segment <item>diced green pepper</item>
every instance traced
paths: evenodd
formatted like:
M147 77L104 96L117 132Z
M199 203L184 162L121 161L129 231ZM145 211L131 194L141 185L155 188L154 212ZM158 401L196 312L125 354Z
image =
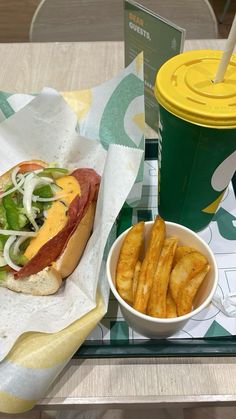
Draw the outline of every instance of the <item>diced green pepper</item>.
M33 209L34 207L39 209L40 211L40 212L37 218L40 218L38 217L42 216L43 211L49 209L51 207L52 203L53 202L38 202L38 201L33 203Z
M6 264L6 262L4 258L3 253L4 252L0 251L0 267L4 267Z
M9 237L9 236L1 234L0 235L0 251L3 251L4 246L6 242Z
M37 174L40 176L51 175L52 177L56 179L57 178L68 174L70 172L67 169L63 168L58 168L50 167L52 168L47 168L43 169L40 173Z
M23 214L19 212L19 216L18 220L19 224L19 228L22 229L28 222L28 221L27 217Z
M8 229L9 226L8 225L6 214L6 211L3 205L1 203L0 205L0 227L3 229Z
M16 196L15 198L15 195L13 200L13 194L10 194L2 198L3 208L4 210L7 223L3 228L7 229L8 228L16 230L19 230L23 228L28 222L28 218L24 215L24 211L23 207L20 207Z
M34 190L34 195L38 196L42 198L49 198L53 197L53 193L50 186L49 185L45 185L40 187L39 187Z
M6 211L6 216L8 224L10 228L11 229L18 230L20 229L19 220L19 211L17 205L13 199L12 196L12 194L9 194L2 198L2 202L4 207Z
M23 195L21 193L17 192L15 192L14 198L16 203L18 207L19 208L23 208Z
M4 191L8 191L8 190L13 188L14 186L12 182L7 183L4 187Z
M24 253L29 244L31 240L31 238L27 238L27 239L23 241L23 242L20 246L20 250L23 254Z
M22 265L24 265L28 262L28 258L22 253L18 253L17 255L14 255L12 251L10 251L10 257L13 261L15 263L18 265L24 266Z

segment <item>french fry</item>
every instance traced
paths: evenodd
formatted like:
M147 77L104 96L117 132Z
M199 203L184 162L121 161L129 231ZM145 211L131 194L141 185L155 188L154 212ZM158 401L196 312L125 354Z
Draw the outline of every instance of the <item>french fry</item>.
M190 280L180 291L177 298L177 310L178 316L181 316L188 313L192 310L193 302L198 290L202 283L205 277L209 271L210 267L208 264L203 270L191 278Z
M176 303L177 304L178 299L178 295L181 289L192 277L196 275L200 272L207 266L208 262L204 255L200 253L195 251L187 254L180 259L173 269L170 276L170 283L169 283L171 295Z
M177 317L177 309L176 304L172 297L170 292L168 288L166 300L166 318L170 318Z
M162 248L165 236L165 223L163 219L159 216L157 216L151 231L151 235L144 260L143 261L138 281L138 284L133 307L137 310L143 313L146 313L146 311L154 276L159 258Z
M181 258L187 254L193 252L197 251L196 250L195 248L187 246L178 246L176 250L173 262L173 268Z
M133 279L133 301L134 301L137 288L139 275L140 274L141 266L142 265L140 260L138 260L135 266L134 274Z
M126 236L123 242L120 253L116 271L116 284L117 290L121 297L128 303L132 305L133 301L133 279L136 265L139 258L140 250L142 245L144 229L144 222L142 221L133 226L129 231Z
M144 232L145 224L143 221L134 225L127 234L122 245L117 265L116 276L116 288L122 298L135 309L150 316L158 318L174 318L188 313L192 311L195 297L209 270L210 266L205 256L196 249L189 246L178 246L178 238L173 236L166 239L166 226L164 220L159 216L157 216L151 229L148 244L144 253ZM140 256L144 257L141 263ZM194 304L198 304L196 299Z
M135 309L144 313L146 312L146 307L144 307L143 300L143 292L145 295L145 288L143 291L143 289L145 285L146 273L147 271L148 259L149 258L145 257L141 265L140 273L139 274L138 281L136 285L136 291L134 297L134 301L133 306Z
M166 317L166 297L172 265L174 256L178 241L177 237L170 237L165 239L163 247L158 262L156 271L154 275L153 282L147 308L147 314L154 317L159 317L161 318Z

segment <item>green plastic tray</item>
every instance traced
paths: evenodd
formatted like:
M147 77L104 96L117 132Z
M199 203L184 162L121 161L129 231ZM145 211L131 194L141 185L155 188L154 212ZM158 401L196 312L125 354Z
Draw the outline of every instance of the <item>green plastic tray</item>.
M170 357L181 356L236 356L236 336L223 336L223 337L180 339L167 339L151 340L147 339L130 341L125 340L115 341L86 341L75 354L73 358L91 358L132 357L161 357L166 356ZM148 160L155 160L158 152L158 144L157 140L146 140L145 159ZM236 193L236 173L233 179L234 192Z

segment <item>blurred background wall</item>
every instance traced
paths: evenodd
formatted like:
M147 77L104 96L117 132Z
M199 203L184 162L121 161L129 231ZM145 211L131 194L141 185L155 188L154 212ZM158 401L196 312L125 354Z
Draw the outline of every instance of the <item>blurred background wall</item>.
M0 42L25 42L29 41L29 29L32 18L37 7L41 0L0 0ZM236 0L231 0L229 8L222 23L219 23L219 36L222 38L227 38L229 31L236 9ZM227 0L209 0L214 10L218 21L222 13ZM136 0L139 2L142 4L142 0Z

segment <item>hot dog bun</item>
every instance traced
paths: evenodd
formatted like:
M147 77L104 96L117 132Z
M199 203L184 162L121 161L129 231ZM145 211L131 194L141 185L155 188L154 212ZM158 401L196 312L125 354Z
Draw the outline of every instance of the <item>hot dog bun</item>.
M21 279L17 281L12 274L8 273L5 279L1 281L0 285L13 291L36 296L44 296L53 294L57 292L61 285L62 281L62 276L57 270L52 267L49 267L37 273Z
M90 205L85 215L81 221L73 234L70 238L63 252L54 264L54 268L60 273L63 279L70 275L74 270L78 263L83 253L85 247L90 236L92 231L96 205L93 201Z
M87 206L85 213L75 229L67 241L59 257L48 266L36 273L19 278L20 279L14 277L14 273L9 272L4 279L0 281L0 286L4 287L16 292L20 292L33 295L48 295L56 293L60 287L63 279L69 276L73 271L79 262L92 231L96 206L96 198ZM13 168L0 177L0 190L9 182L11 172L15 169ZM42 167L48 167L46 163L39 160L32 160L32 165L38 165ZM23 162L16 166L22 167L30 162Z
M93 225L95 210L96 206L93 202L89 207L86 214L69 240L63 252L57 261L53 263L53 267L48 267L41 271L28 277L17 279L14 278L13 274L8 273L5 279L0 282L0 286L4 287L16 292L20 292L37 296L44 296L53 294L57 292L61 286L62 280L69 276L74 270L78 264L91 233Z

